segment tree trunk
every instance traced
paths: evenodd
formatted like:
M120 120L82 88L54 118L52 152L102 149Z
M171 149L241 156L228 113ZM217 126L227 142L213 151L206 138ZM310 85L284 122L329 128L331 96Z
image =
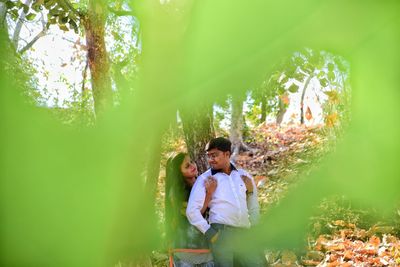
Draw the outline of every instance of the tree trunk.
M264 123L266 121L267 111L267 99L265 95L263 95L261 101L261 111L260 124Z
M304 100L306 92L306 91L311 80L314 76L312 75L310 75L307 79L303 88L302 95L301 94L300 111L300 124L304 124Z
M215 137L215 134L213 126L213 109L212 105L199 104L191 110L180 110L180 116L182 120L183 128L185 139L190 157L194 160L197 165L199 173L200 174L204 172L208 169L208 163L206 155L205 146L211 139Z
M282 100L283 99L279 98L279 108L276 119L276 124L279 125L282 123L284 116L287 110L287 106L285 104Z
M242 136L244 122L243 113L243 102L244 100L242 96L234 95L232 96L231 113L231 120L230 135L230 139L232 143L232 155L231 159L234 163L237 156L241 151L245 151L249 150L248 146L244 144L243 139L243 134Z
M7 12L7 8L5 2L0 2L0 32L2 32L6 33L7 38L8 36L8 27L6 18Z
M87 17L84 20L84 24L86 32L86 42L88 50L88 57L89 67L91 74L91 82L93 93L96 117L100 115L107 109L112 106L113 101L112 96L112 92L109 61L105 44L105 23L107 16L107 9L106 2L103 0L95 1L97 0L89 0Z

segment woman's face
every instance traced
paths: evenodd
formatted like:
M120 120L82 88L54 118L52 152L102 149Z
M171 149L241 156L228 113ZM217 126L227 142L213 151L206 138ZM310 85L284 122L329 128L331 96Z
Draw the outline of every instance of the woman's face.
M189 186L193 186L194 183L198 173L196 164L193 162L191 160L189 156L186 156L183 161L180 168L183 176L184 176L185 180L185 181Z

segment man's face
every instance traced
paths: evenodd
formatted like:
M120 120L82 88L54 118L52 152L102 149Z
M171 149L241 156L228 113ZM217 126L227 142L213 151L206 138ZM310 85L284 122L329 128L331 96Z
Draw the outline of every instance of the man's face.
M207 152L208 163L210 164L211 168L216 170L221 169L222 169L228 165L229 165L230 161L230 154L228 151L224 152L219 150L215 148L208 151Z

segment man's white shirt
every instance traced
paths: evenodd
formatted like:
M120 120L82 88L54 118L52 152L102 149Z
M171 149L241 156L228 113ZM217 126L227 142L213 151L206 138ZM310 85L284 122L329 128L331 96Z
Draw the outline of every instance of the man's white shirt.
M253 179L248 173L241 169L237 170L232 164L233 168L229 176L222 172L215 172L210 169L197 178L190 195L186 213L189 222L196 227L204 234L209 229L211 223L217 223L237 227L243 227L248 228L258 220L259 214L259 206L257 198L257 189ZM204 182L209 176L213 176L217 181L217 188L213 195L209 204L209 222L205 219L201 213L201 208L203 207L206 194ZM250 178L253 184L253 193L246 194L246 187L240 175L245 175Z

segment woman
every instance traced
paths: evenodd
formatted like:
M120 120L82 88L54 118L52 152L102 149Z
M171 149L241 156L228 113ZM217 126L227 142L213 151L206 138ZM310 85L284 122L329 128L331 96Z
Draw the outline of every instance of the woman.
M191 189L195 181L198 174L196 165L186 153L179 153L174 158L170 158L167 162L166 173L166 194L165 198L167 239L171 248L186 249L208 249L208 244L203 234L190 224L186 217L186 208ZM176 252L174 255L174 265L181 267L210 267L214 266L211 253ZM206 182L206 195L203 207L201 210L202 214L206 217L207 208L218 183L211 176Z

